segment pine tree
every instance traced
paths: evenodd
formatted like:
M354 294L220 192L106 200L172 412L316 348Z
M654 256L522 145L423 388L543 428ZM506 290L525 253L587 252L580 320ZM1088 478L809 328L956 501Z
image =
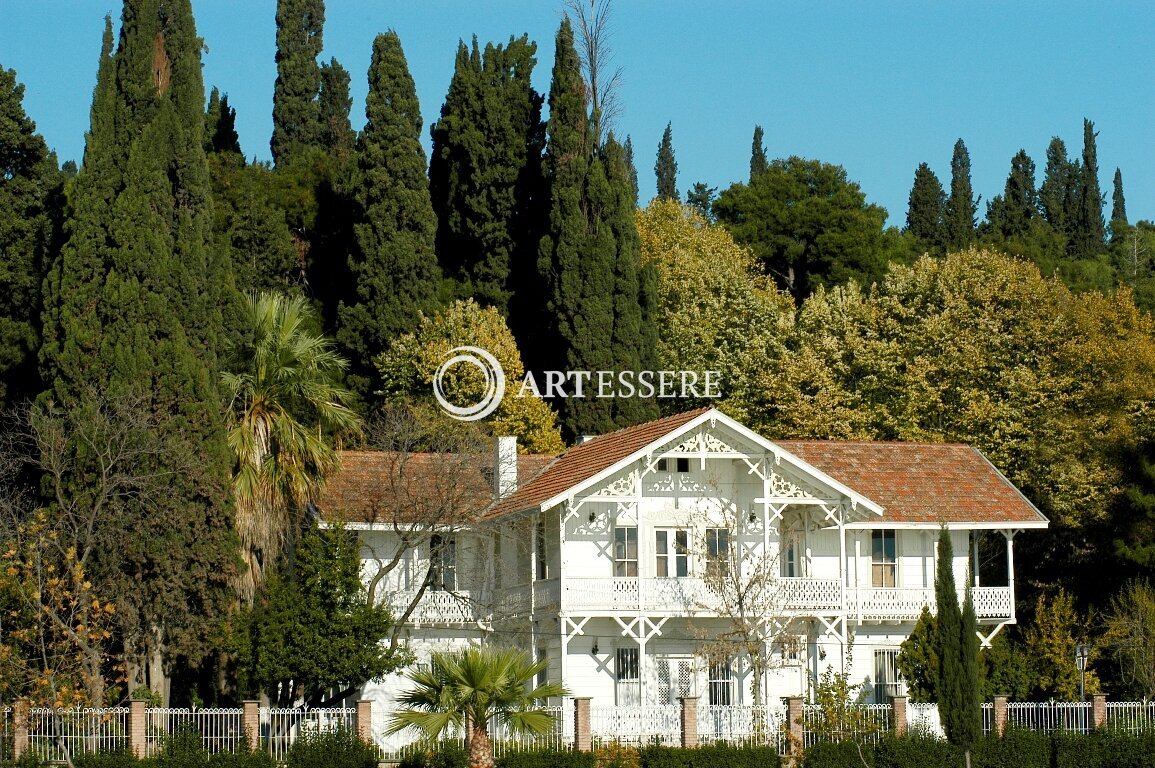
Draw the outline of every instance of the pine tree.
M17 82L16 71L0 68L0 408L6 409L38 392L37 353L40 343L41 282L52 242L62 176L57 169L55 157L24 111L22 104L24 86Z
M544 144L544 126L541 120L542 99L530 83L537 47L524 36L510 39L506 46L487 44L482 54L475 38L471 49L459 44L454 75L440 118L432 128L433 152L430 168L430 193L438 220L437 253L444 272L455 281L458 295L475 298L483 306L495 306L503 315L516 314L509 304L515 290L533 291L532 287L515 285L517 279L532 271L540 232L537 212L541 178L541 155Z
M1098 179L1096 136L1094 125L1090 120L1084 119L1084 142L1081 167L1075 237L1070 249L1073 257L1083 259L1092 259L1104 249L1105 226L1102 213L1103 199Z
M323 0L278 0L276 16L276 62L278 76L274 87L273 104L273 132L270 146L274 162L279 168L297 157L307 148L317 146L321 129L318 95L321 88L321 71L317 59L322 50L322 39L325 9Z
M717 194L717 188L708 186L703 182L697 182L687 191L686 198L686 205L690 206L700 213L704 219L710 222L714 220L712 209L713 201Z
M1120 169L1116 168L1113 180L1112 209L1111 214L1112 228L1117 226L1114 222L1121 222L1124 226L1128 223L1122 178Z
M672 144L672 123L668 123L664 132L658 148L655 170L657 185L657 198L665 200L679 200L676 184L677 165Z
M943 188L937 177L927 163L921 163L916 170L914 180L909 198L906 231L916 238L921 248L934 253L941 253L945 243L943 217L946 198Z
M356 136L350 124L350 113L352 106L352 99L350 93L350 73L333 57L329 63L321 65L318 99L318 117L319 121L318 144L328 152L338 156L346 156L353 152Z
M338 341L351 364L348 385L363 398L373 393L373 359L398 335L415 330L421 313L434 313L440 276L434 252L436 220L430 201L425 154L420 142L422 123L415 89L397 33L390 31L374 39L366 107L367 122L359 140L357 159L359 178L357 194L359 220L354 227L355 243L348 263L353 282L350 298L339 305Z
M89 573L107 590L115 591L120 608L116 615L130 687L145 682L167 696L167 676L177 656L195 664L213 649L210 639L230 601L228 580L236 558L229 528L226 481L229 468L216 375L225 311L237 301L227 264L211 246L211 194L203 141L205 121L200 51L189 0L126 0L117 52L111 56L110 22L106 31L83 167L76 180L66 242L48 278L45 315L46 339L42 358L49 399L65 408L78 408L97 394L118 399L146 398L159 419L167 449L152 470L170 477L169 494L156 500L146 519L105 519L123 535L122 546L104 550Z
M964 142L961 138L955 144L951 165L951 190L943 208L944 234L947 248L954 250L962 250L975 240L975 217L978 203L973 196L970 157Z
M769 167L769 163L763 143L763 130L760 125L756 125L754 129L750 165L750 182L752 183L756 177L765 172Z

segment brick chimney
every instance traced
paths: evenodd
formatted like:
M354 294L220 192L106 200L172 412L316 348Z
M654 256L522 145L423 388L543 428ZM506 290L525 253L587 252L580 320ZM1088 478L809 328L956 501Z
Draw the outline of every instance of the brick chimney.
M495 446L495 459L493 476L494 492L499 499L506 498L517 490L518 478L517 439L513 436L501 436L496 439Z

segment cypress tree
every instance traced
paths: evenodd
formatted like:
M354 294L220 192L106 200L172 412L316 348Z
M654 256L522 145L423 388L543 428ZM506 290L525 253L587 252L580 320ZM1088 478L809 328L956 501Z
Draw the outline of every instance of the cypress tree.
M657 198L664 200L672 200L677 201L679 197L676 186L677 165L672 144L672 124L668 123L659 144L655 166L655 170L657 185Z
M1016 237L1024 235L1029 231L1033 220L1038 214L1038 195L1035 188L1035 166L1033 161L1025 151L1021 149L1012 159L1010 172L1005 184L1004 193L989 205L987 218L992 227L1004 237Z
M204 147L206 154L233 154L238 156L243 164L243 156L239 141L239 136L235 128L236 112L229 104L227 94L221 96L217 88L212 87L206 114Z
M1092 259L1104 249L1105 226L1102 213L1103 199L1098 179L1096 136L1093 123L1084 118L1084 141L1078 195L1077 221L1072 253L1075 258Z
M1128 224L1121 170L1117 167L1114 174L1113 181L1112 207L1111 216L1112 228L1117 227L1116 222L1120 222L1124 225Z
M951 191L945 202L943 213L945 243L948 249L963 249L974 241L975 234L975 217L978 203L973 196L970 171L971 167L969 154L961 137L955 144L951 164Z
M916 170L909 199L906 230L917 239L921 248L940 254L945 244L945 239L943 219L946 197L942 186L935 174L926 163L921 163Z
M982 735L982 720L980 682L981 677L980 646L977 631L977 618L973 595L973 573L969 573L967 586L960 621L960 654L959 663L962 686L960 700L962 708L958 715L955 731L955 743L967 751L969 760L969 752Z
M97 392L120 401L146 398L166 447L153 470L170 478L171 494L155 501L146 519L105 519L121 533L122 547L104 549L89 574L117 595L119 629L132 688L146 679L154 691L167 693L167 675L177 656L194 664L213 650L210 639L229 603L229 578L236 552L230 535L226 485L230 463L216 382L224 313L237 299L225 261L211 247L212 217L210 185L203 140L205 123L200 49L189 0L126 0L117 52L111 57L111 23L107 24L83 167L76 179L66 241L47 281L43 369L50 388L45 396L64 408L80 408Z
M1075 201L1079 199L1077 180L1079 176L1078 163L1074 163L1069 160L1064 142L1058 137L1053 137L1046 152L1047 163L1044 172L1044 180L1039 190L1039 204L1042 215L1055 231L1067 237L1071 237L1074 220Z
M975 719L979 714L977 667L978 648L970 646L972 640L978 641L974 633L974 607L971 601L968 610L970 618L964 617L959 605L953 569L953 549L949 531L944 526L940 532L937 557L935 588L938 629L938 645L939 671L937 690L940 718L948 740L968 750L976 737L976 725L981 729L981 719L976 724Z
M765 172L769 167L769 163L763 143L763 130L760 125L756 125L754 129L750 165L750 182L752 183L756 177Z
M541 182L541 155L544 144L544 126L541 120L542 99L530 83L537 47L524 36L510 39L506 46L487 44L482 54L475 38L471 50L459 43L454 75L440 118L432 128L433 151L430 168L430 192L437 218L437 253L444 272L456 282L458 295L475 298L480 304L496 307L504 316L514 314L509 305L513 291L532 287L516 285L516 277L531 271L536 260L536 246L540 233L537 211Z
M331 154L343 157L352 153L356 137L350 123L350 113L352 106L352 99L350 93L350 73L333 57L329 62L321 65L318 99L318 145Z
M376 37L368 75L369 89L366 101L366 124L357 148L358 186L356 192L359 214L354 229L354 242L348 265L353 282L349 300L340 302L337 339L350 363L348 386L364 398L373 392L374 360L396 336L415 329L421 312L431 315L435 310L440 275L434 252L436 219L431 206L425 154L420 142L422 123L414 83L410 75L398 35L391 30Z
M547 332L540 335L529 368L569 371L634 370L651 365L656 337L652 318L655 294L652 273L641 268L637 233L633 217L635 204L624 150L611 136L603 147L595 146L591 136L588 106L569 19L564 19L559 29L550 95L549 140L546 153L546 178L549 185L550 209L547 234L541 240L538 264L545 288ZM569 436L604 432L653 415L653 404L587 396L564 398L559 404L563 428Z
M631 137L627 135L624 146L625 158L631 185L636 204L639 194L639 187L637 170L634 158L634 152Z
M270 145L274 163L279 167L299 156L304 149L317 145L321 131L318 97L321 86L321 71L317 59L321 52L325 9L323 0L278 0L276 16L276 62L278 75L274 86L273 105L273 132Z
M5 408L38 393L37 352L40 342L41 283L52 240L55 211L59 209L58 192L62 177L56 166L56 159L24 111L22 103L24 86L17 82L16 71L0 67L0 407Z

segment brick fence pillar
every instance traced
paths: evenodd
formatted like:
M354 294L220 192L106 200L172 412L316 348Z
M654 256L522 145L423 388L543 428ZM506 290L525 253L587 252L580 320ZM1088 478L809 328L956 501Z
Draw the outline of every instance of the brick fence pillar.
M362 741L370 744L374 743L372 726L372 700L361 699L356 702L355 725L355 729L358 736Z
M686 749L698 747L698 697L685 697L680 699L681 706L680 717L681 747Z
M574 747L575 751L587 752L592 751L592 738L590 716L590 697L574 697Z
M1007 722L1007 709L1008 697L1003 695L997 695L993 697L993 724L994 732L999 736L1004 736Z
M146 757L147 742L146 744L147 724L146 702L141 700L131 700L129 710L129 747L133 754L139 758Z
M250 751L256 752L260 746L260 725L259 702L255 700L246 700L242 702L242 715L244 732Z
M803 699L797 696L787 697L787 716L789 737L791 742L791 750L796 756L800 756L804 743L804 734L805 730L804 721Z
M13 723L14 727L13 742L13 760L17 760L27 752L29 746L28 729L28 703L20 702L13 706Z
M1092 701L1092 717L1093 727L1097 729L1106 727L1107 721L1107 698L1105 694L1093 694Z
M892 699L892 716L893 720L892 725L893 733L897 736L902 736L906 733L908 724L907 704L908 700L908 696L894 696Z

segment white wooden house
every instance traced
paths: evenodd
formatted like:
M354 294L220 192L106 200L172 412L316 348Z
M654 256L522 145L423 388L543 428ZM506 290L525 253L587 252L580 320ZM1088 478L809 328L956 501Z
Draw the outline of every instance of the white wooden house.
M1015 617L1013 544L1019 532L1048 526L1042 514L977 450L957 444L769 440L709 407L588 439L557 457L518 456L511 438L501 438L488 467L462 465L455 480L431 457L365 452L350 452L321 504L323 516L362 531L365 577L400 616L409 608L404 634L422 664L430 651L479 642L510 643L549 660L549 676L597 704L666 704L691 694L706 704L752 703L756 686L767 703L789 695L808 696L825 667L845 668L879 700L902 690L893 661L924 606L933 607L938 535L944 525L951 533L955 581L961 588L974 573L974 599L984 644ZM382 719L404 679L395 676L366 683L363 694L384 704L375 708ZM750 664L751 649L759 649L760 686ZM443 509L436 514L419 506L431 496ZM382 576L380 568L396 559L397 566Z

